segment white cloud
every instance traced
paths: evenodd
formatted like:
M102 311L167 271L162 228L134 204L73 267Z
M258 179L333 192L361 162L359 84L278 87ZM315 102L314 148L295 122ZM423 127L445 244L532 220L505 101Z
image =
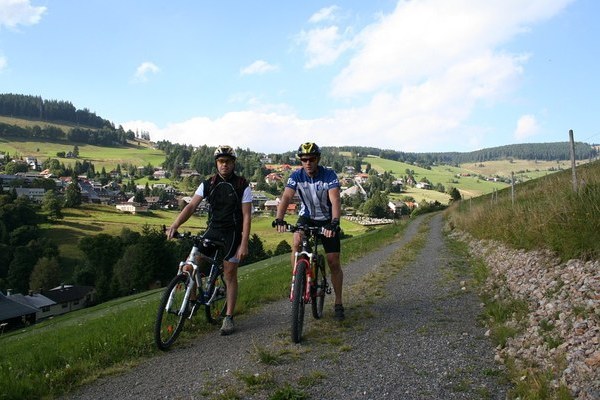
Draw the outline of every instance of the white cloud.
M138 66L134 74L134 80L137 82L147 82L149 74L156 74L160 72L160 68L151 62L144 62Z
M534 115L522 115L517 122L517 126L514 135L515 139L519 140L523 140L528 138L537 134L540 130L537 120Z
M243 75L264 74L270 72L277 71L278 67L267 62L263 60L258 60L240 70L240 74Z
M15 28L19 25L33 25L38 23L41 19L43 14L46 12L47 8L42 6L32 6L29 0L0 0L0 27L5 26L9 28Z
M325 21L334 21L336 18L334 14L336 12L340 9L339 8L338 6L332 6L324 8L321 9L310 17L309 20L310 23L317 23Z
M298 42L305 45L305 51L307 58L305 65L306 68L312 68L323 65L331 65L338 59L340 55L352 46L352 41L345 38L344 35L340 34L338 26L328 26L330 27L312 29L308 31L302 31L297 37Z
M0 56L0 73L6 68L8 64L7 60L4 56Z
M526 4L518 0L492 1L465 0L461 1L423 0L419 1L400 1L394 11L360 32L356 39L356 45L359 49L349 63L334 81L332 94L343 97L372 92L393 86L399 87L417 83L442 73L449 68L487 52L497 53L500 46L527 28L527 24L541 21L556 13L572 0L531 1ZM520 62L520 55L512 55L516 63Z
M335 26L321 27L302 32L297 38L304 45L308 59L306 66L330 65L340 59L341 53L353 51L348 62L332 81L332 95L344 105L318 118L302 119L284 104L271 107L253 96L248 96L242 110L228 113L215 120L201 117L149 131L152 139L199 145L224 143L266 152L279 152L293 149L303 141L314 141L321 145L363 145L407 151L437 151L454 150L458 146L480 148L486 136L495 133L494 127L472 125L469 120L475 108L482 105L493 105L512 96L519 86L530 54L512 54L504 50L504 45L536 24L557 14L573 0L534 0L524 3L520 0L481 1L477 0L421 0L417 1L400 1L393 12L380 18L353 37L351 29ZM523 116L515 134L521 137L537 133L538 127L534 116ZM314 21L324 21L325 13Z

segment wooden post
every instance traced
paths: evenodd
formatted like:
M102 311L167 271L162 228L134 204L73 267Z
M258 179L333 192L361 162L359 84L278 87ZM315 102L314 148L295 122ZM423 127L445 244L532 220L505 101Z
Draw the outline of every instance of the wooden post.
M514 207L515 195L515 187L514 172L511 172L511 198L512 204Z
M573 130L569 130L570 152L571 163L572 173L572 183L573 191L577 193L577 180L576 171L575 154L574 139Z

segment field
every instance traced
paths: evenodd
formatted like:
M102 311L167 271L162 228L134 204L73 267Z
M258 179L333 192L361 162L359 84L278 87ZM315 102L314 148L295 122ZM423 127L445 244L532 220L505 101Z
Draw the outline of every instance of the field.
M164 160L164 152L151 148L144 140L129 142L127 146L113 147L105 147L78 143L79 153L79 161L86 160L93 163L98 172L104 167L108 171L112 170L119 164L129 164L137 166L145 166L149 164L160 166ZM25 140L13 137L7 138L0 137L0 152L7 152L13 157L23 157L31 156L35 157L41 162L49 158L56 158L58 152L67 152L73 150L74 144L64 141L34 141L29 139ZM55 126L67 132L73 127L68 125L27 120L0 116L0 122L23 127L35 125L46 126ZM66 165L74 165L75 159L58 159Z
M79 240L85 236L103 233L111 235L119 235L122 229L126 227L135 232L141 232L144 225L160 230L163 225L170 226L179 211L153 210L147 213L132 214L119 211L113 206L83 204L79 209L63 209L64 219L52 224L45 224L41 226L43 235L51 239L58 244L61 256L67 268L67 274L84 255L77 247ZM253 216L251 234L256 233L263 242L265 250L274 250L279 242L285 240L291 243L291 235L279 234L272 228L271 223L274 217L266 216ZM182 226L180 230L196 233L206 228L206 217L194 216ZM343 219L342 228L347 235L355 236L365 232L366 228L360 225ZM295 218L290 218L288 222L293 222Z
M503 160L489 161L482 163L465 163L457 167L447 165L433 166L430 170L410 164L384 159L374 156L368 156L363 161L379 172L390 171L397 177L402 177L406 175L406 169L414 171L414 177L418 181L425 177L434 184L441 183L447 190L451 187L456 187L464 198L472 198L508 187L507 183L488 181L479 176L492 177L496 176L510 178L513 172L516 180L522 182L548 175L557 171L570 168L570 161ZM429 201L437 200L445 204L449 201L449 196L435 191L409 188L401 194L412 196L418 201L422 199Z

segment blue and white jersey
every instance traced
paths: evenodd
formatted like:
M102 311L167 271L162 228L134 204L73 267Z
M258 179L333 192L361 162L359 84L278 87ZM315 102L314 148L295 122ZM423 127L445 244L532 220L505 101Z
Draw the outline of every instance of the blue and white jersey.
M332 217L332 206L328 194L329 190L340 187L339 181L336 173L331 169L327 169L322 166L318 166L317 174L313 179L301 168L293 172L288 179L286 186L294 190L299 194L301 201L299 216L307 217L319 221L329 221Z

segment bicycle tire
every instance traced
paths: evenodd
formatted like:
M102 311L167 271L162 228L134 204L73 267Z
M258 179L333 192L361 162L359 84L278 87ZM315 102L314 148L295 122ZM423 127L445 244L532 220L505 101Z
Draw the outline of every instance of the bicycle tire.
M322 318L326 291L325 261L323 256L319 254L315 271L314 278L315 286L314 291L311 291L311 298L312 313L314 318L318 319Z
M212 324L218 324L225 317L227 308L227 287L224 278L223 270L209 281L209 288L207 292L209 297L216 291L217 291L213 300L209 305L205 305L205 312L207 321Z
M183 327L188 314L187 312L179 312L182 308L184 299L188 284L188 277L183 274L179 274L172 280L162 294L155 322L154 336L157 347L163 351L169 349L179 335ZM171 297L171 305L169 310L166 310L167 304Z
M304 319L305 304L304 299L304 295L306 288L306 270L309 266L307 259L300 259L296 264L295 269L293 294L292 301L292 311L291 338L294 343L298 343L301 341Z

